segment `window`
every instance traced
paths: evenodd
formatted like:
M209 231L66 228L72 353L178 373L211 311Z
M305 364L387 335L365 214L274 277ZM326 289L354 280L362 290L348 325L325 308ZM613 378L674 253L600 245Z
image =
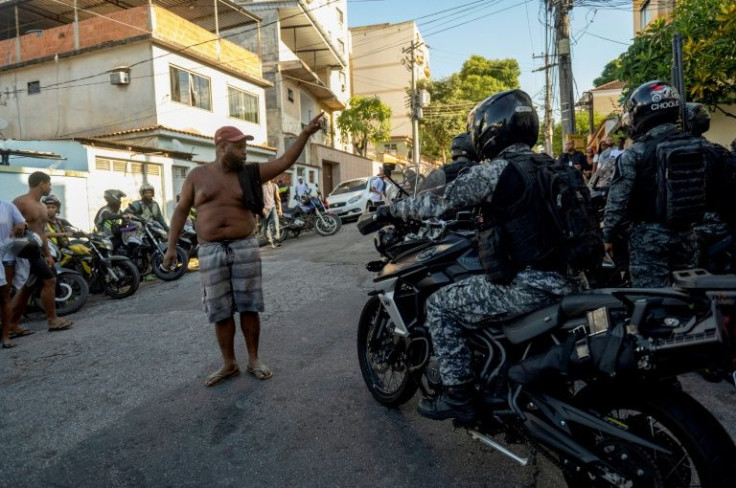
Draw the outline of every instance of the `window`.
M341 91L345 92L346 90L346 75L344 71L340 71L339 74L339 78L341 86Z
M640 29L643 31L652 20L652 6L650 0L646 0L642 5L640 9Z
M397 144L393 143L390 144L386 143L388 144L384 144L384 152L392 154L396 154L397 152Z
M288 88L287 87L287 92L288 100L293 103L294 101L294 92L292 89Z
M192 106L211 111L211 95L210 82L209 78L204 77L179 68L170 66L171 90L171 94L172 100Z
M341 53L345 54L345 43L340 39L338 39L338 44L340 48Z
M33 94L37 94L41 92L40 81L33 81L27 83L28 94L30 95Z
M228 87L229 111L229 116L257 124L259 123L259 100L257 96L251 94L233 87Z
M344 15L342 10L338 8L336 8L337 14L337 18L340 25L342 27L344 23Z

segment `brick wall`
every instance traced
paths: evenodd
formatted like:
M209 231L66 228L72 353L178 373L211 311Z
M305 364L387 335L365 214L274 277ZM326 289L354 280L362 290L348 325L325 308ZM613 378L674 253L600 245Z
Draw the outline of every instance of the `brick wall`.
M214 34L162 8L154 6L156 30L152 35L155 39L178 48L190 47L182 52L222 65L224 68L262 78L261 63L257 55L225 39L217 40ZM150 33L149 6L142 6L108 14L106 17L95 17L79 22L79 37L80 49L96 46L112 41L118 41ZM0 67L74 51L74 36L72 23L58 27L20 36L20 59L16 57L16 38L0 41Z

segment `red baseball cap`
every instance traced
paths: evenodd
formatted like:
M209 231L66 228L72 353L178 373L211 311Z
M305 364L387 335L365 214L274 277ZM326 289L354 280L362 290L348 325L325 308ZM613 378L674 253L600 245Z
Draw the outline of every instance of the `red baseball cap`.
M216 145L223 141L234 142L238 142L242 140L250 141L254 140L254 136L243 134L241 130L233 126L223 126L217 130L214 136L214 141Z

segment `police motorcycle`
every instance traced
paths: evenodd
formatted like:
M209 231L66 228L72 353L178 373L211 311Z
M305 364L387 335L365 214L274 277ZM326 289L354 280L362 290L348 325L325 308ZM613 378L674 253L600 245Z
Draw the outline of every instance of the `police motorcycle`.
M140 281L140 276L135 263L125 256L113 255L113 244L111 239L102 233L87 234L75 228L74 237L67 247L59 248L60 258L57 263L62 267L77 271L84 277L93 293L102 291L113 299L121 299L132 295L137 291Z
M322 200L321 193L317 189L317 196L312 195L311 190L305 195L293 197L297 204L291 208L285 209L279 219L279 232L275 239L278 242L282 242L290 234L298 239L299 233L314 229L316 233L322 236L330 236L336 234L340 229L342 225L341 219L335 214L327 209Z
M177 280L186 272L189 258L187 252L180 246L176 245L176 261L168 270L162 267L163 259L166 252L168 240L167 233L158 222L150 221L133 216L125 217L116 235L115 253L129 258L135 263L140 275L144 276L152 272L160 279L164 281L170 281Z
M569 487L736 487L736 472L731 465L736 456L736 446L725 429L704 406L677 387L677 375L693 371L713 371L712 379L734 381L736 368L736 275L714 276L701 270L678 273L675 287L662 289L598 289L566 296L560 303L512 320L494 323L468 333L476 377L477 421L462 425L471 436L525 466L537 452L544 454L562 471ZM450 221L396 222L392 227L374 220L372 214L363 214L357 225L363 235L378 231L374 240L381 259L368 263L367 269L375 274L375 287L362 311L358 326L357 354L364 382L376 401L388 407L398 407L411 399L419 389L424 396L436 397L443 389L429 331L425 325L425 300L437 289L483 271L474 242L474 232L466 217Z
M179 247L185 250L188 258L196 257L198 250L198 242L194 222L188 218L184 224L182 232L177 242Z
M62 267L59 262L62 255L59 249L50 239L48 243L50 253L56 264L52 268L56 278L55 299L55 309L58 316L70 315L80 310L85 304L89 295L89 288L86 281L79 272ZM11 252L19 257L29 259L40 256L40 243L35 235L30 234L23 238L15 239L12 245ZM29 298L29 305L33 306L40 310L44 310L41 298L42 281L31 275L24 285L33 291Z

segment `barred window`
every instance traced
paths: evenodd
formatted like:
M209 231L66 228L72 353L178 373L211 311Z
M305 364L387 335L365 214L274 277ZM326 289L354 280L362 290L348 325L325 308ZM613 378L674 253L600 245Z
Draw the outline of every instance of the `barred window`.
M211 98L210 79L170 65L171 91L171 96L172 100L192 106L211 111Z
M259 101L258 97L254 95L233 87L228 87L229 109L229 116L250 122L259 123Z

